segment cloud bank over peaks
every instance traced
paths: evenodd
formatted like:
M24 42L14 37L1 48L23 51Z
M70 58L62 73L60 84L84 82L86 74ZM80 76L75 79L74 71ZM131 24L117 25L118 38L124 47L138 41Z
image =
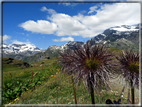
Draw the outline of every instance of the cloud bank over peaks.
M26 42L22 42L17 40L12 40L12 44L20 44L20 45L24 44L32 46L33 46L37 47L33 44L27 39Z
M36 46L33 44L27 39L26 42L22 42L17 40L12 40L11 36L5 34L4 36L0 36L0 38L3 37L3 43L5 44L27 44L31 46ZM11 40L9 41L7 40ZM8 43L6 42L8 41Z
M81 13L77 14L78 15L71 16L68 14L62 13L58 13L53 9L47 9L44 5L41 9L41 11L45 12L46 11L51 15L47 17L47 20L37 20L36 22L31 20L29 20L19 25L21 27L25 30L37 33L46 34L53 34L57 36L71 36L69 37L78 36L82 36L83 38L90 37L90 38L95 36L104 31L104 30L113 26L125 25L129 25L136 24L140 23L140 4L138 3L115 3L111 4L100 4L93 6L89 8L88 15L85 15ZM56 41L62 41L62 37L60 40L53 40ZM95 10L95 12L97 13L93 14Z

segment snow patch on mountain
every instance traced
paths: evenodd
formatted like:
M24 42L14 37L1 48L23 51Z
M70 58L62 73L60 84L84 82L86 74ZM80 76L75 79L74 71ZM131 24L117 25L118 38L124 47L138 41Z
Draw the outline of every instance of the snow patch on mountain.
M140 29L136 27L138 26L136 25L129 26L127 25L121 25L123 26L111 27L110 30L115 30L123 32L126 31L124 32L129 31L138 31Z
M35 46L30 44L3 44L2 49L3 49L3 53L7 54L11 54L11 53L15 54L19 54L24 52L31 51L31 53L34 53L41 52L41 50Z

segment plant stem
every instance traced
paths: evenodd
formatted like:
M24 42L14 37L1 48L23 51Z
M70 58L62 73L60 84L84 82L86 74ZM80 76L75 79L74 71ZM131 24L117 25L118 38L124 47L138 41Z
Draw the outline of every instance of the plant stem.
M132 104L135 104L134 97L135 99L134 95L134 92L133 81L131 79L131 98Z
M31 74L31 79L30 83L32 83L33 77L33 70Z
M93 83L91 83L95 80L94 79L93 73L91 73L90 84L90 92L91 96L92 104L95 104L94 93Z
M130 89L128 89L128 95L127 104L130 104Z
M77 104L76 94L74 84L73 78L72 76L72 81L74 94L75 104Z
M12 81L12 75L13 74L9 73L11 78L11 83Z

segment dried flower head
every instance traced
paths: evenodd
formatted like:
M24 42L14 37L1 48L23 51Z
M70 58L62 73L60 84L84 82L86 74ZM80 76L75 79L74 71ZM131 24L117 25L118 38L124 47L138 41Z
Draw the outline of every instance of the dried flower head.
M137 86L138 89L139 83L139 54L138 52L128 51L123 51L119 54L120 55L116 57L119 61L122 66L123 74L123 76L128 83L131 83L132 80L133 83L133 87L136 86Z
M76 83L78 83L80 79L83 79L85 85L88 91L89 91L90 83L90 81L93 85L95 89L100 88L105 85L105 86L109 87L108 81L110 78L109 73L111 73L113 66L113 64L109 62L113 61L112 60L112 53L107 50L109 49L104 48L104 45L96 45L90 46L90 44L88 41L86 44L82 46L78 44L77 46L73 46L75 47L71 50L67 50L63 52L60 52L61 57L60 60L61 65L65 72L73 76Z

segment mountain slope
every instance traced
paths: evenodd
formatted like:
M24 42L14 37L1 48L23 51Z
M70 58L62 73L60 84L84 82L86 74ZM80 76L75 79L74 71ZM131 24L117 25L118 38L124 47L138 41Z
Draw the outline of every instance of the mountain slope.
M77 42L75 41L71 42L71 41L61 46L50 46L43 52L38 53L32 56L28 56L23 58L22 60L28 62L28 63L33 62L42 61L40 60L47 59L59 56L59 51L63 51L67 49L72 49L75 45L79 44L82 45L85 43L81 42Z
M125 25L113 27L110 28L105 30L103 33L98 35L93 38L92 38L89 40L88 41L92 44L90 45L99 44L106 44L106 46L111 47L122 49L127 49L138 50L139 48L138 49L139 41L139 24L135 25L133 25L131 26Z

